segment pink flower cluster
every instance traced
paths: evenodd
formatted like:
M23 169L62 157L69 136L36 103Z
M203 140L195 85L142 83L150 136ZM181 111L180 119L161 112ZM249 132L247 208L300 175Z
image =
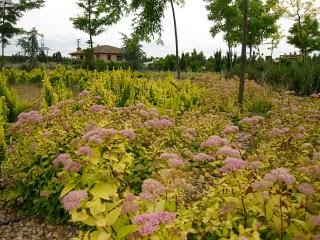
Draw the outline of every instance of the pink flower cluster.
M61 154L53 161L53 165L56 167L59 167L61 165L63 166L65 171L76 172L80 170L81 166L80 164L72 160L69 154Z
M243 124L252 125L261 123L264 119L263 117L259 116L255 116L251 117L247 117L239 121L239 124Z
M167 160L169 166L173 168L178 168L176 167L184 166L185 164L184 162L178 154L170 153L164 153L160 155L160 158L164 160Z
M260 161L251 161L253 162L248 162L247 164L247 168L251 169L252 170L257 170L263 168L263 163Z
M139 207L136 202L135 203L136 198L133 194L129 194L126 198L123 204L122 208L122 212L123 214L134 213L138 211L139 209Z
M241 157L241 155L239 151L240 150L237 150L227 146L222 146L224 147L219 148L217 152L218 155L227 155L231 157L235 157L236 158Z
M90 95L90 91L86 90L83 91L78 94L78 97L85 97Z
M45 120L50 120L55 118L59 116L61 112L61 110L58 106L54 105L56 106L51 106L49 109L49 111L44 117Z
M312 240L320 240L320 234L315 234L317 235L312 235ZM320 95L319 93L319 97L320 99Z
M300 171L305 174L312 177L317 179L320 178L320 166L316 165L312 166L304 167L299 168Z
M283 182L287 185L293 184L295 181L296 180L294 176L290 174L289 170L285 168L279 168L272 170L272 171L265 175L264 179L273 183L274 183L278 181Z
M268 189L272 187L273 183L269 181L267 181L263 179L259 181L257 181L251 184L251 186L254 192L259 191L267 190Z
M235 208L236 204L233 202L229 202L225 203L223 207L220 208L219 212L223 215L227 215L235 210L236 206Z
M18 129L19 129L28 124L39 124L42 120L43 119L41 115L40 115L38 111L30 111L32 112L27 112L21 113L18 117L18 118L17 122L13 125L13 129L17 128Z
M95 129L90 131L84 134L84 135L82 138L83 140L94 143L99 144L104 143L102 142L108 138L110 138L117 134L117 130L113 129L97 128Z
M239 132L239 128L238 126L230 125L231 126L226 126L223 131L223 134L227 134L226 135L235 133Z
M193 157L194 162L195 161L202 162L207 161L211 161L215 158L207 154L203 153L199 153L197 154Z
M174 124L169 120L164 118L160 119L157 119L149 120L145 122L145 125L148 126L152 127L158 130L162 130L170 127Z
M234 172L238 170L242 169L246 167L246 161L240 159L234 158L226 158L228 159L224 160L224 166L220 168L220 172L225 173L229 173Z
M320 226L320 215L315 215L317 216L312 216L309 220L312 225L315 226Z
M320 160L320 152L314 152L313 155L313 160L316 160L314 161L319 160Z
M163 193L165 189L161 183L155 180L150 178L150 179L145 179L142 185L142 192L140 193L140 197L143 199L151 201L155 199Z
M158 230L160 228L161 224L168 224L172 222L176 219L176 213L168 212L164 211L166 212L151 213L145 214L138 216L133 219L133 223L137 225L142 225L139 230L139 232L142 236L146 236L151 234Z
M119 133L120 135L129 139L130 140L134 140L136 136L135 131L132 129L127 129L123 130L120 130Z
M70 192L65 196L61 199L61 201L65 210L69 211L69 212L73 210L74 209L78 208L83 200L88 197L88 195L86 191L82 190L76 190Z
M320 93L314 93L309 97L314 98L320 98Z
M152 117L157 117L159 114L158 110L155 108L151 108L153 109L149 109L148 112L149 116Z
M212 136L207 140L205 141L200 144L200 148L217 147L221 147L229 144L228 140L220 137L218 136Z
M315 192L312 185L308 183L302 183L298 185L298 190L302 193L303 193L308 196L310 197L314 195Z
M83 146L82 148L81 146L77 152L78 155L82 156L86 156L88 157L93 156L93 152L91 148L86 146Z
M95 105L91 106L91 107L89 111L92 113L98 113L103 111L104 110L104 106L102 105Z
M272 137L276 137L281 136L289 132L291 130L287 128L273 128L269 133L270 136Z
M191 141L195 141L196 137L195 135L196 135L195 129L193 128L187 128L189 129L185 129L182 133L182 137L186 139Z

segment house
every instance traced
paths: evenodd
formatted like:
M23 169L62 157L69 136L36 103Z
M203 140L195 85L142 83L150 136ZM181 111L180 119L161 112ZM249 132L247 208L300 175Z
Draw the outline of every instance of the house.
M114 47L109 45L98 45L98 46L94 48L94 56L95 60L99 60L99 59L103 60L107 62L113 61L114 62L120 62L124 61L124 56L123 58L124 52L121 48ZM79 60L84 60L84 50L80 49L82 48L77 48L77 51L69 54L70 55L76 59Z
M301 54L297 54L295 51L292 55L292 53L288 54L285 53L284 55L280 55L280 60L296 61L301 61L303 60L303 56Z

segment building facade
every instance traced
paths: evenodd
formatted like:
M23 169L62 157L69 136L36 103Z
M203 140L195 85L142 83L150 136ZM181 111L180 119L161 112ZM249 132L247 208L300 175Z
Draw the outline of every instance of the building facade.
M103 45L99 46L98 44L98 46L94 48L94 56L95 60L102 60L106 62L120 62L124 61L123 53L124 53L122 49L108 45ZM84 60L85 58L85 51L80 48L78 48L76 52L73 52L69 54L72 57L78 60Z

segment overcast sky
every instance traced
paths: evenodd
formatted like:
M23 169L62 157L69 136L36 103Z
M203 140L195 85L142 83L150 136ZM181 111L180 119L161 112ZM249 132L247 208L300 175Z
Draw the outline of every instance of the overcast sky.
M44 8L27 12L18 24L25 29L29 30L34 27L45 36L45 45L51 49L49 55L60 50L65 56L76 49L76 40L81 38L81 47L86 47L85 43L88 39L87 35L73 28L72 24L69 19L77 15L79 11L75 4L76 0L47 0ZM203 0L187 0L185 6L176 9L180 47L180 53L185 52L189 52L195 49L203 51L208 56L213 55L214 51L221 49L226 52L226 46L222 39L221 34L214 39L210 36L209 31L211 23L207 19L207 12L205 8L205 4ZM174 39L172 18L172 14L169 7L163 21L163 39L164 46L153 43L143 44L144 49L148 56L160 57L170 53L174 53ZM122 20L117 24L109 28L102 34L94 39L95 44L107 44L119 47L122 45L120 32L127 34L131 34L130 17ZM283 40L274 54L277 55L295 50ZM11 55L19 51L15 44L16 39L13 39L10 46L5 49L7 55ZM287 20L283 20L280 25L285 29L289 27L291 23ZM261 47L262 52L269 55L269 52L266 46Z

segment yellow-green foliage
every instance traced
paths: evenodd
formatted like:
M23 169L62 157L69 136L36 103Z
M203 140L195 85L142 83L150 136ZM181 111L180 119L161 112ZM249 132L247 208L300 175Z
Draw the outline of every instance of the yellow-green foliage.
M46 109L51 106L57 103L58 101L58 97L56 93L55 93L50 81L49 78L46 77L43 81L43 97L42 106L45 110Z
M61 221L68 219L84 226L78 239L150 239L154 240L179 239L248 239L252 240L267 239L319 239L320 193L319 171L320 167L320 104L317 98L298 98L287 92L280 94L250 81L246 82L244 113L239 113L237 105L238 80L225 81L210 75L203 75L188 81L176 81L172 77L152 78L127 71L112 71L100 73L89 73L83 87L87 90L67 101L56 102L65 98L68 94L59 99L55 89L61 81L69 88L63 77L71 70L60 69L45 78L44 85L47 109L41 114L35 111L23 114L10 128L11 144L4 163L0 165L1 177L12 179L3 191L3 199L21 209L45 216L50 220Z
M0 97L4 97L4 106L7 110L6 113L7 113L5 117L4 116L3 121L7 121L12 122L16 119L18 112L18 107L17 98L14 93L10 90L7 84L7 80L5 76L0 74Z
M4 97L0 97L0 162L1 162L5 159L6 143L5 136L4 125L7 114L7 110L6 108L5 101Z
M182 111L182 112L194 109L194 107L200 105L200 99L203 91L189 81L181 81L174 80L172 76L168 76L164 79L154 80L147 79L142 76L138 77L137 74L127 71L118 70L120 71L111 71L97 74L92 82L88 87L95 94L104 98L105 102L109 103L113 103L118 107L126 106L138 102L143 103L149 106L157 106L166 109L171 109L175 111Z

